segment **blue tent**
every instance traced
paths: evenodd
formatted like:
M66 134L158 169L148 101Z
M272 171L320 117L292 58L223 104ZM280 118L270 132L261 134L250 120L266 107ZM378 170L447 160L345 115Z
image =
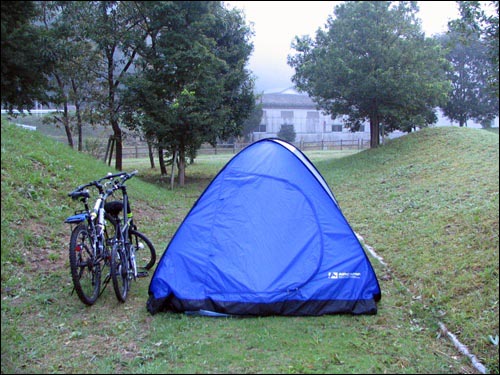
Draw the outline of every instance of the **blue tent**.
M327 314L376 314L381 292L374 270L362 246L340 209L330 189L318 171L302 152L289 143L278 139L263 139L248 146L232 158L213 180L191 209L171 240L161 258L150 282L147 309L152 314L162 311L193 313L212 316L245 315L264 316L270 315L313 316Z

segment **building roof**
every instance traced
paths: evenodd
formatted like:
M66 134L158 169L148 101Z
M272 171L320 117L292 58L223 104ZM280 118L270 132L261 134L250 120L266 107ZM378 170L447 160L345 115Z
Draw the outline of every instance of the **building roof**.
M317 110L316 105L309 96L305 93L300 93L292 88L288 88L283 90L275 92L264 93L261 100L263 109L270 108L279 108L302 109L310 109Z

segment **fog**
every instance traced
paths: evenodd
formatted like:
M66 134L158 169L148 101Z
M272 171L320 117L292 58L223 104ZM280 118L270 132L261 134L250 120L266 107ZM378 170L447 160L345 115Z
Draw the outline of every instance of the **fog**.
M314 38L317 28L324 28L328 15L332 15L334 7L341 2L337 1L225 1L229 7L236 7L244 11L248 23L252 23L255 34L252 40L254 44L254 51L250 59L248 67L256 77L256 92L273 92L293 86L291 79L294 71L287 63L287 56L295 51L290 46L296 36L308 35ZM458 9L455 1L419 1L420 15L423 29L428 36L446 31L448 21L459 17Z

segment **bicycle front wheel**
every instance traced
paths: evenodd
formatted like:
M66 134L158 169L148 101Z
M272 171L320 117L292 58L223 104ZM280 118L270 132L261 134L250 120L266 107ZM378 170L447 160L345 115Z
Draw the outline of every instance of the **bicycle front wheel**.
M93 305L99 296L101 281L100 265L96 258L92 245L92 239L86 223L82 222L72 231L69 249L69 256L72 279L75 291L82 302L87 305Z
M129 264L127 255L124 248L120 243L116 243L113 247L111 255L111 275L113 286L117 299L121 302L125 302L127 298L129 287Z
M135 257L137 265L139 271L146 270L150 270L156 262L156 252L154 247L151 241L142 233L132 228L129 232L130 236L130 240L132 245L135 249Z

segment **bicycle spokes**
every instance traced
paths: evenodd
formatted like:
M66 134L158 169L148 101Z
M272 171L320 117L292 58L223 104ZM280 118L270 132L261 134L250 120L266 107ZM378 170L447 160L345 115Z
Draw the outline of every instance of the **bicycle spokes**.
M82 302L88 305L92 305L97 299L100 287L100 265L95 260L95 252L88 233L88 229L85 223L81 223L73 230L70 243L69 254L71 272L74 288Z

